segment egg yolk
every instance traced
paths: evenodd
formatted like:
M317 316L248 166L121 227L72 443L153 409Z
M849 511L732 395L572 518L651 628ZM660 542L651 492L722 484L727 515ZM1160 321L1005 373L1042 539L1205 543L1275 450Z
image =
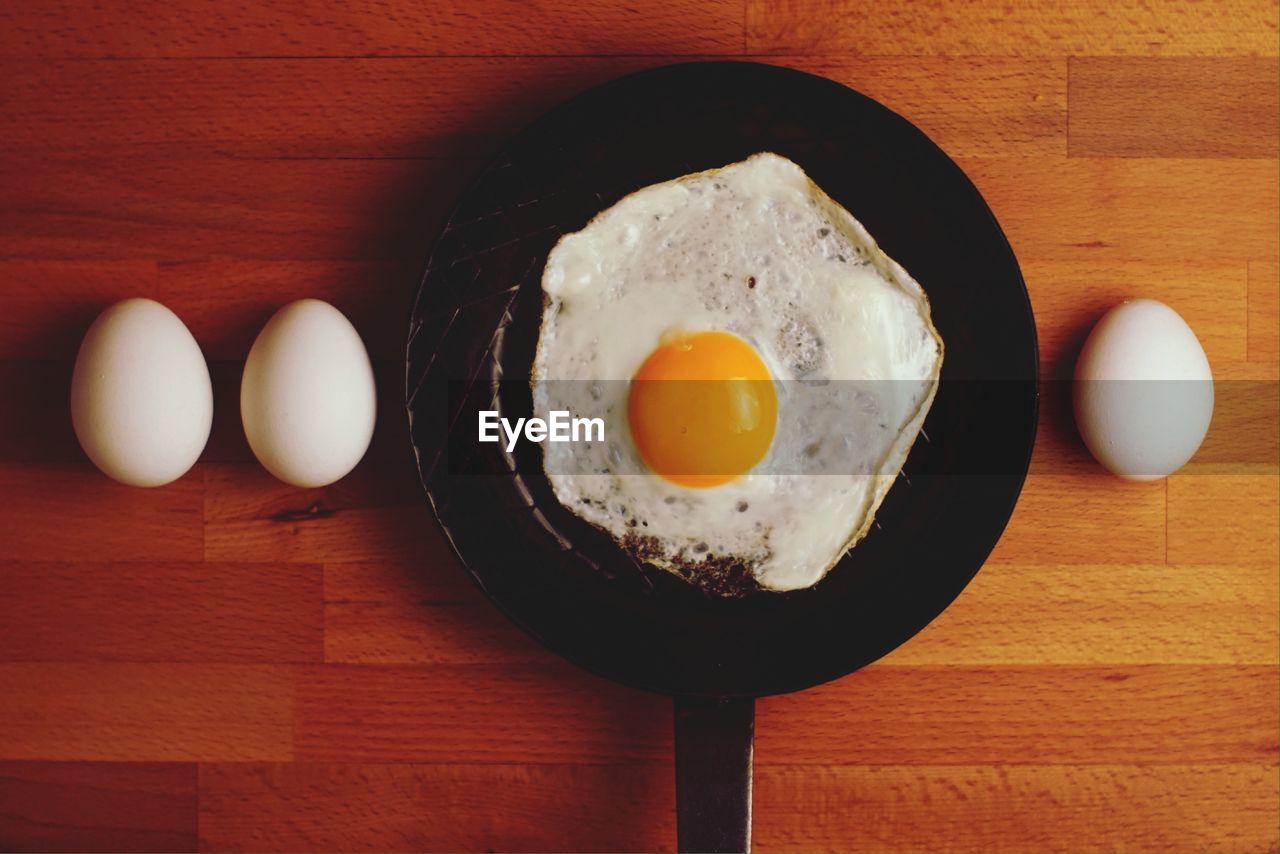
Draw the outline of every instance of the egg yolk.
M773 438L777 419L777 398L772 379L761 357L746 341L728 332L710 331L666 337L633 376L628 401L629 426L643 460L654 472L673 482L690 487L709 487L726 483L748 472L764 457Z

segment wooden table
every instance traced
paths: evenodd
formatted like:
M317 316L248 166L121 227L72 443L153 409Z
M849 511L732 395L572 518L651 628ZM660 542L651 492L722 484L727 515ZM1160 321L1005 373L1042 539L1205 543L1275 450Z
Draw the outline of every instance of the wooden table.
M1270 851L1278 847L1277 504L1273 401L1277 378L1277 8L1275 2L1073 2L662 0L552 4L467 0L132 1L13 0L0 6L0 824L0 849L311 850L354 849L668 850L675 844L671 717L667 700L604 683L549 655L511 626L467 583L432 524L408 465L397 392L406 310L427 243L452 199L496 143L550 106L595 83L679 57L750 56L826 74L883 101L927 131L974 179L999 217L1022 263L1037 315L1046 379L1066 377L1085 330L1110 304L1140 294L1172 303L1201 337L1223 392L1248 386L1267 398L1248 424L1216 422L1205 455L1168 481L1132 485L1102 474L1079 445L1058 384L1048 385L1035 466L1011 525L982 573L936 623L877 665L816 690L759 702L754 836L759 850ZM149 491L116 486L87 464L69 428L69 368L86 325L105 304L133 294L159 298L185 319L213 366L215 430L200 465L174 485ZM253 462L238 425L236 388L248 344L274 307L305 295L331 300L354 320L380 367L381 422L371 453L351 476L329 489L302 491L278 484ZM1242 436L1263 443L1247 460L1232 456Z

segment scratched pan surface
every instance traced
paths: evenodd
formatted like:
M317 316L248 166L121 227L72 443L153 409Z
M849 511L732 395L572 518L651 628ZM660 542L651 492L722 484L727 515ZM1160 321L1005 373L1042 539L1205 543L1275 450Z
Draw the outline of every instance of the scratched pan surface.
M406 402L417 463L431 506L464 567L508 616L552 650L609 679L674 695L744 697L798 690L850 673L902 644L941 612L974 576L1004 530L1025 476L1035 436L1037 349L1032 310L1015 257L983 199L957 166L918 129L878 103L823 78L751 62L672 65L623 78L581 95L547 115L511 141L460 199L432 250L414 307L407 350ZM547 253L561 235L582 228L594 214L636 189L695 171L725 165L766 149L788 156L868 227L884 249L925 285L946 350L942 384L919 441L877 515L877 526L820 582L809 590L718 600L653 567L638 564L557 502L541 472L539 448L526 442L511 456L476 440L477 410L495 408L510 418L529 414L528 380L542 305L540 278Z

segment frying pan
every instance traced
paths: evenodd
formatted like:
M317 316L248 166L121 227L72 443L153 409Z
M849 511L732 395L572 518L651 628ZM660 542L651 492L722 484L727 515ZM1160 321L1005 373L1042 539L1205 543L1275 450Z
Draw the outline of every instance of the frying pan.
M901 645L942 611L978 571L1007 523L1027 471L1036 430L1038 356L1032 309L1012 249L979 193L955 163L909 122L867 97L821 77L756 63L716 62L671 65L624 77L580 95L541 118L508 143L458 201L431 251L413 309L407 345L406 406L419 475L434 514L462 564L493 602L524 630L558 654L605 678L674 697L679 848L683 850L748 850L754 697L803 689L850 673ZM865 225L884 249L925 286L947 352L941 382L923 431L868 534L821 582L806 590L724 599L710 596L676 577L630 558L606 535L561 507L541 470L538 446L525 441L514 453L477 441L477 411L493 408L512 418L530 414L528 379L539 329L542 266L556 240L623 196L646 185L737 161L764 149L787 156Z

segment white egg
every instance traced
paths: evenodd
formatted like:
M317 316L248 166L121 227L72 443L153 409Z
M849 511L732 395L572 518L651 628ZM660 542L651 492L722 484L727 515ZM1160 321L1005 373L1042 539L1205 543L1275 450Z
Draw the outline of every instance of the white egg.
M92 462L108 476L127 485L150 487L166 484L182 476L195 464L209 437L212 420L213 400L210 374L201 350L183 322L168 307L149 299L135 298L118 302L102 312L86 332L76 360L71 384L71 410L75 435Z
M1196 335L1174 309L1153 299L1138 299L1115 306L1097 323L1086 341L1076 365L1073 398L1075 417L1081 436L1093 456L1111 472L1130 480L1154 480L1178 471L1196 452L1208 431L1214 404L1214 390L1209 362Z
M241 385L241 417L250 448L263 466L281 481L300 487L315 487L330 484L348 474L364 456L373 435L376 409L375 383L370 360L358 333L342 313L324 301L305 299L285 305L268 321L254 342L248 356Z

